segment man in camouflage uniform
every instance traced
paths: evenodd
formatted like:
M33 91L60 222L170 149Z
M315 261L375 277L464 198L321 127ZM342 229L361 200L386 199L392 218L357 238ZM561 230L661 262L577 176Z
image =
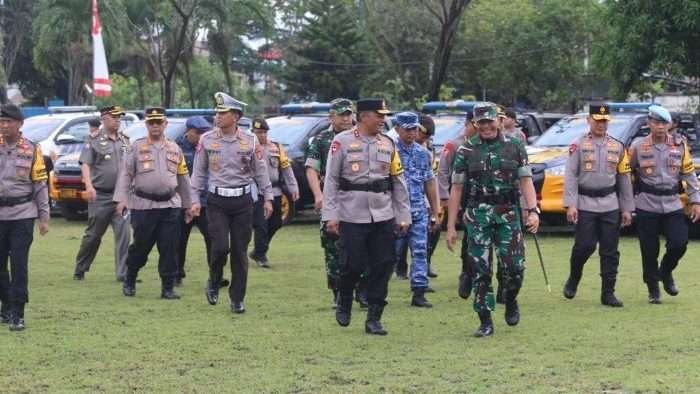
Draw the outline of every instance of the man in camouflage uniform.
M167 124L164 108L154 107L145 110L145 121L148 132L147 136L134 141L125 156L116 186L113 200L117 202L116 211L118 215L126 217L128 208L130 212L133 235L133 241L128 250L126 277L122 288L124 296L133 297L136 293L136 284L138 273L145 265L152 248L156 244L159 254L158 270L161 278L161 298L169 300L181 298L173 289L178 270L176 251L179 235L181 210L184 209L186 217L190 220L190 184L186 163L181 150L176 143L167 139L165 135Z
M83 181L85 185L88 202L88 224L77 255L73 279L78 280L83 280L85 274L90 268L99 249L103 235L111 224L114 235L115 274L118 281L123 282L126 275L126 265L130 236L130 229L128 221L120 215L115 214L116 203L112 200L119 172L122 166L124 157L129 148L129 139L119 131L121 118L124 114L120 106L108 106L100 109L103 127L95 137L89 136L80 157L80 161Z
M331 107L329 113L330 126L312 139L307 149L305 162L307 182L314 196L314 208L320 211L323 206L323 199L322 182L325 177L327 158L333 138L338 134L352 127L354 107L349 99L337 98L331 102ZM333 294L333 305L336 306L338 289L338 259L337 236L329 233L326 229L326 223L321 220L320 231L321 246L324 250L325 265L327 277L327 285Z
M637 229L639 237L643 268L643 279L647 286L649 294L649 303L660 304L659 280L663 283L664 290L671 296L679 294L672 273L685 253L688 241L688 229L682 203L679 194L681 181L686 182L686 191L690 208L690 219L694 222L700 221L700 189L687 143L683 139L678 133L669 134L668 130L672 120L670 113L661 106L654 105L649 107L648 125L651 131L649 136L634 141L629 151L631 168L635 179L635 200ZM666 238L666 251L660 263L658 262L660 233Z
M437 170L438 188L438 192L441 203L441 208L446 211L447 209L451 185L451 178L453 171L453 165L456 152L459 147L469 138L475 135L476 129L473 119L473 111L466 111L464 130L462 134L456 138L447 142L443 148ZM462 264L458 285L458 294L462 299L467 299L471 293L473 280L472 265L467 251L468 245L468 236L465 230L463 236L460 256Z
M273 204L273 211L269 218L264 217L264 198L260 194L254 205L254 219L253 223L254 233L254 249L249 255L261 268L270 268L267 253L271 241L276 232L282 225L282 213L281 200L283 191L281 187L282 181L289 192L291 198L290 205L299 200L299 192L297 183L287 155L282 145L267 139L267 134L269 127L264 118L255 118L252 124L252 128L263 151L263 158L266 163L274 197Z
M590 104L589 109L589 132L576 140L570 147L564 178L565 191L564 196L564 205L567 209L567 219L575 225L575 241L571 252L569 277L564 288L564 296L569 299L574 298L583 270L583 266L595 250L597 243L599 247L602 284L601 304L613 307L622 307L624 303L616 297L614 292L619 262L619 253L618 248L620 224L627 226L631 224L634 207L629 161L624 145L607 134L608 123L611 119L609 106L605 104Z
M400 158L393 141L382 133L385 115L390 113L383 100L367 99L357 101L358 125L352 129L337 135L332 141L327 167L323 194L324 202L322 218L326 222L327 232L340 236L339 293L335 320L342 326L350 325L353 288L363 273L367 273L368 302L369 306L365 328L366 333L376 335L387 335L380 321L385 306L389 280L395 259L393 246L396 231L403 235L411 223L409 199Z
M9 331L20 331L25 329L24 313L25 305L28 301L28 260L30 247L32 243L35 219L39 217L39 232L43 237L49 230L49 203L46 170L40 146L24 138L20 130L24 119L22 112L17 106L10 104L0 105L0 304L0 323L9 323ZM11 264L8 271L8 258Z
M536 196L525 148L518 140L502 135L497 128L497 112L495 106L489 103L480 103L474 106L474 120L477 124L478 134L468 139L458 150L455 160L448 208L448 247L452 250L457 237L455 226L461 202L465 201L465 217L469 240L468 252L475 266L474 287L474 307L482 323L474 335L480 337L493 335L493 325L490 313L495 310L495 301L491 282L492 272L490 250L493 245L504 267L506 313L505 318L508 325L517 325L520 317L517 296L522 284L524 273L524 248L518 203L520 187L530 208L526 226L533 233L537 231L539 220L536 207Z
M412 223L407 234L397 237L396 244L397 258L407 245L411 251L411 287L413 294L411 305L418 307L433 307L425 298L425 291L428 286L427 247L428 232L433 230L437 223L437 207L439 206L435 179L432 170L432 160L429 152L415 141L420 124L418 115L410 112L403 112L396 115L396 128L398 135L397 149L404 169L404 175L408 188ZM433 212L429 212L426 202L426 194L430 200Z

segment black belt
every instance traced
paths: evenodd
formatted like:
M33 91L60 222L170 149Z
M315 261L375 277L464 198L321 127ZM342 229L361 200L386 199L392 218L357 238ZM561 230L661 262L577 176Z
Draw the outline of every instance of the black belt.
M114 189L113 188L111 189L96 187L93 188L98 192L103 193L114 193Z
M275 188L276 187L280 187L280 184L282 183L278 182L273 182L275 183L271 183L271 187Z
M161 202L168 201L176 194L174 190L166 194L161 194L149 193L136 189L134 193L136 196L153 201L157 202Z
M679 190L678 184L669 189L661 189L651 185L647 184L640 180L636 181L636 193L646 193L658 196L673 196L679 194L680 188Z
M348 180L344 178L341 178L339 184L339 189L342 191L361 191L377 193L383 193L390 190L392 186L392 182L390 178L385 178L380 180L376 180L368 183L358 184L353 183Z
M0 197L0 207L14 206L17 205L29 202L33 200L33 194L30 194L25 196L9 197Z
M616 192L616 188L613 184L613 186L605 187L606 188L596 189L587 188L580 186L578 188L578 194L590 197L605 197Z
M470 195L467 202L469 206L474 207L478 204L483 203L491 205L510 204L518 204L519 194L520 193L513 191L502 194L488 195L482 194Z

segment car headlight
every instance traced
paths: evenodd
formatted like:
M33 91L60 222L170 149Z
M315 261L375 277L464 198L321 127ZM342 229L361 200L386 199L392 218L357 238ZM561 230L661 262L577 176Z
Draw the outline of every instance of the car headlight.
M565 165L556 165L558 166L550 167L545 169L545 173L546 175L555 176L563 176L565 173Z

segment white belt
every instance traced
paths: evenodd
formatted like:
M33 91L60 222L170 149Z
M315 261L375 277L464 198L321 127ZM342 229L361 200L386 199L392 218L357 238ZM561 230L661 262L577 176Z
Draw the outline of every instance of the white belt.
M234 188L230 188L211 186L208 187L208 191L219 196L226 197L238 197L242 196L251 192L251 185L247 185L243 187Z

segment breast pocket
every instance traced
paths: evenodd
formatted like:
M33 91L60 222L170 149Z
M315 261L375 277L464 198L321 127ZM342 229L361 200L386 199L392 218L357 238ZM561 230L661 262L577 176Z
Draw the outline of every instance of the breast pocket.
M166 154L167 167L168 171L174 174L176 174L178 165L180 160L179 161L180 157L177 151L167 151Z
M677 174L680 170L680 168L682 164L682 155L678 154L671 153L668 158L667 162L669 171L672 174Z
M363 167L363 163L365 160L363 153L350 153L346 155L350 170L353 173L359 173Z
M17 158L15 162L16 174L17 178L24 180L28 180L30 178L31 166L31 158L28 159L23 157L21 158Z
M593 151L583 151L581 156L582 160L582 171L589 172L593 172L597 170L595 154Z
M617 169L619 161L619 151L609 151L608 150L606 164L607 162L607 172L610 174L615 174L617 171Z
M113 159L114 155L114 149L112 145L111 144L101 145L99 143L95 149L98 155L100 160L109 160Z
M147 173L155 170L155 164L153 154L149 152L141 152L137 157L137 173Z
M518 167L518 162L514 160L502 160L500 165L501 167L501 173L503 177L503 178L508 179L512 178L514 175Z
M641 174L645 176L651 176L655 175L656 171L656 161L653 159L649 159L645 160L640 160L639 165Z

